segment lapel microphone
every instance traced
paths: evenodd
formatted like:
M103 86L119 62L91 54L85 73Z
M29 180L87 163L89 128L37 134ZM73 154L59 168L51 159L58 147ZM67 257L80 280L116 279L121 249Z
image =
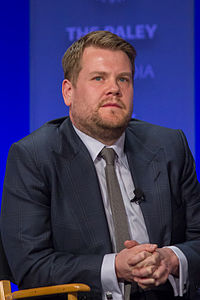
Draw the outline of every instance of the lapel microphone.
M133 199L129 201L135 203L139 205L141 202L145 200L145 196L142 190L138 188L137 187L134 191L134 195L135 195Z

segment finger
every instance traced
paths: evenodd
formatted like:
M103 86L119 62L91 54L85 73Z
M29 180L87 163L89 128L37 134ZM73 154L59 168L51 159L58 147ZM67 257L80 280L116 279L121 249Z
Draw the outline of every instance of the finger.
M138 263L135 267L140 268L150 266L150 265L159 266L161 262L161 258L159 254L160 253L155 252L150 255L144 260Z
M156 283L155 285L157 286L166 282L168 278L169 274L169 271L167 267L164 264L160 266L159 267L153 274L152 277L155 279Z
M165 273L157 279L155 281L155 286L158 286L162 284L166 283L166 282L168 279L169 274L167 273Z
M147 278L133 277L133 280L139 284L139 285L143 285L147 288L150 287L155 286L156 280L153 278Z
M137 241L133 240L128 240L124 242L124 246L128 249L129 249L137 245L139 245L139 243Z
M167 267L163 261L162 261L160 265L155 271L153 274L153 278L157 279L163 276L165 275L163 274L169 273L169 271Z
M156 270L157 266L148 266L146 267L138 269L140 268L133 268L132 271L132 275L140 278L149 278L156 279L153 275Z
M155 244L140 244L134 247L134 248L137 252L146 251L151 252L151 253L155 251L157 249L157 245Z
M138 283L138 287L139 285L143 290L147 290L151 289L154 285L146 285Z
M144 251L137 253L133 253L133 255L130 255L128 259L127 260L128 265L131 267L133 267L134 265L134 267L139 263L145 260L148 256L152 255L152 254L146 251ZM136 245L134 248L137 247Z

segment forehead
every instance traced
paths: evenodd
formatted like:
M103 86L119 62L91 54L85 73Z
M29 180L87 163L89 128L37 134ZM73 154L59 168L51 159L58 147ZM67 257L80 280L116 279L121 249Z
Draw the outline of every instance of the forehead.
M131 73L131 63L129 58L127 54L124 52L120 50L115 50L99 48L91 46L85 48L82 57L81 61L81 65L82 69L87 69L94 68L98 69L105 68L111 68L124 69L121 71L130 71Z

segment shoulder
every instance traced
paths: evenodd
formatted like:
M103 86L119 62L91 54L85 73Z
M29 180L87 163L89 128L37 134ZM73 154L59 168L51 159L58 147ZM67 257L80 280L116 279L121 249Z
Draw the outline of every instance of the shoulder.
M157 134L176 134L177 130L178 129L173 129L166 127L154 124L136 119L132 119L129 123L129 124L128 128L141 135L146 135L157 136Z
M130 135L134 134L142 143L148 145L152 145L152 147L157 146L161 147L162 146L168 146L166 145L172 146L179 145L178 144L183 146L183 145L187 144L185 136L181 129L173 129L157 125L143 121L138 120L136 119L132 119L129 124L128 128L127 129L127 134Z
M41 163L50 159L51 159L53 153L58 152L60 148L61 138L60 138L63 126L67 127L67 117L64 118L56 119L48 122L27 136L20 140L14 143L11 147L8 158L11 159L28 160L32 160L38 161Z
M173 129L160 126L137 120L131 120L126 132L126 141L127 149L133 153L138 152L136 153L143 157L147 154L151 152L152 157L158 157L158 153L160 155L160 159L164 160L168 167L171 166L175 173L182 174L189 174L189 172L193 172L194 162L193 157L190 150L185 136L181 129Z
M22 139L15 143L15 145L24 147L30 150L32 149L30 148L38 147L42 149L45 148L55 148L58 142L59 137L61 128L66 120L67 120L67 116L62 118L56 119L45 123L45 124Z
M131 144L133 148L135 143L130 141L137 141L140 146L147 149L153 153L156 153L160 148L165 152L166 157L183 161L188 157L191 157L191 152L189 148L187 140L182 130L178 129L173 129L165 127L134 119L130 121L130 122L128 127L126 131L126 137L129 145Z

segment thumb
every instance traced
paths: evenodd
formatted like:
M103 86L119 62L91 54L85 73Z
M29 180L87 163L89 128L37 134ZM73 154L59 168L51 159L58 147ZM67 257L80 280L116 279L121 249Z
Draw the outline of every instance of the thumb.
M137 245L139 245L139 243L137 241L133 240L127 240L124 242L124 246L128 249L129 249Z

